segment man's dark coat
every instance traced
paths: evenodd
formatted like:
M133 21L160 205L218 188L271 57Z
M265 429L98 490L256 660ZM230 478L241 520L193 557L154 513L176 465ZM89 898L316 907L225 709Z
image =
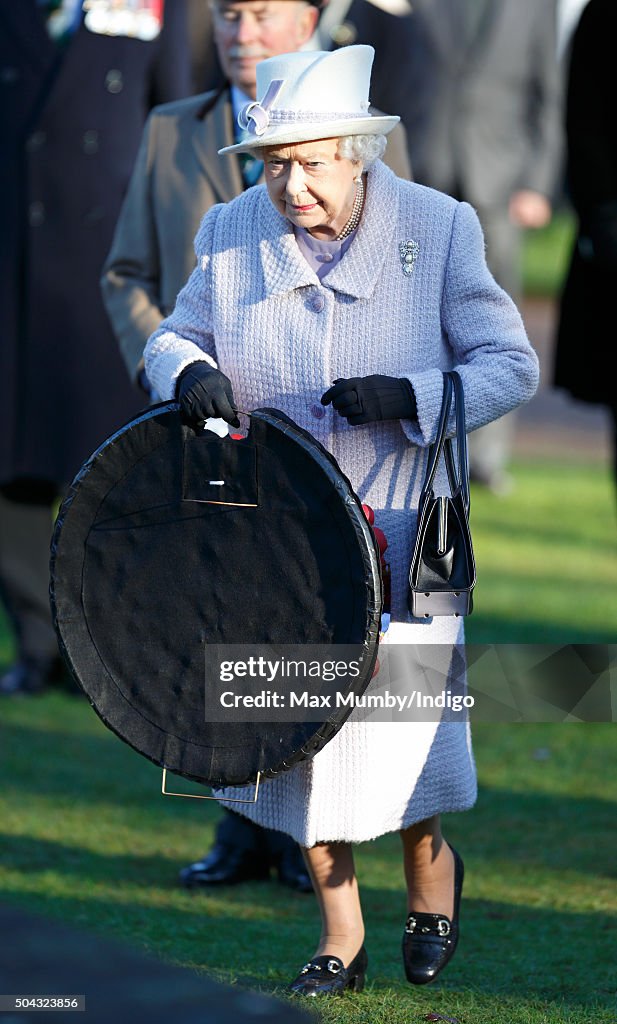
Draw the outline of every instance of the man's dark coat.
M35 0L0 0L0 225L0 306L3 327L0 342L0 484L24 476L60 483L71 479L85 457L114 429L139 408L140 398L130 387L100 298L99 279L148 112L154 105L189 93L184 0L167 2L164 31L153 41L95 34L81 22L72 37L61 47L50 39Z

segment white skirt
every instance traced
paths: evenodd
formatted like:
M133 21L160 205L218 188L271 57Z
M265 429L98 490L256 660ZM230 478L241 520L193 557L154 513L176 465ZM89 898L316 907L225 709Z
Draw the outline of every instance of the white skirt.
M263 826L287 833L305 848L326 841L362 842L405 827L439 813L469 809L476 801L477 787L469 724L464 721L405 722L401 721L365 721L363 709L357 709L330 742L314 757L275 778L261 782L256 803L227 803L224 796L250 800L255 787L232 787L215 791L222 804ZM385 635L382 644L463 644L463 626L459 618L434 619L430 630L422 624L394 622Z

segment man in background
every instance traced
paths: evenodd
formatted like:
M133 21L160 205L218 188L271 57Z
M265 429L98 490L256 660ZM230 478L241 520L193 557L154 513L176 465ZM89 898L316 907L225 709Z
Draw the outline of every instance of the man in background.
M186 1L84 4L79 0L0 0L0 132L4 154L0 164L0 282L3 325L0 351L0 590L17 638L17 661L0 679L0 695L38 693L63 673L49 608L49 550L53 505L88 455L140 406L127 380L100 297L99 280L147 114L153 105L188 94Z
M477 210L485 234L489 267L499 283L517 302L521 295L520 269L522 229L545 227L551 216L551 198L559 171L561 148L561 78L556 56L556 0L414 0L412 7L412 44L408 53L410 101L405 119L415 180L467 201ZM470 464L473 477L498 493L508 488L506 470L515 422L510 415L470 435Z

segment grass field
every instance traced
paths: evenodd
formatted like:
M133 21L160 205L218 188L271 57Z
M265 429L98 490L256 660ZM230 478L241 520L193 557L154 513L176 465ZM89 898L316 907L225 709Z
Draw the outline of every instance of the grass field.
M467 625L467 639L476 643L614 643L617 639L617 529L615 497L608 469L597 462L537 460L514 465L515 493L503 500L481 490L472 492L471 520L478 574L474 612Z
M399 950L405 911L398 836L392 835L358 847L357 861L366 915L369 980L367 992L322 1006L323 1021L344 1024L411 1024L434 1012L467 1024L575 1024L617 1021L617 859L615 855L617 748L614 724L554 724L508 725L499 723L474 727L481 795L473 813L448 816L447 835L465 857L467 873L459 953L436 984L414 990L404 982ZM161 797L159 771L111 736L82 699L56 693L36 699L6 700L0 705L2 784L0 791L0 899L122 939L163 958L244 986L280 992L314 947L319 928L313 898L295 894L272 883L257 883L211 893L183 891L176 884L177 869L207 850L218 813L214 804ZM615 643L617 616L617 556L613 494L607 470L597 463L528 462L514 466L516 489L506 500L473 492L472 521L479 576L476 607L467 634L474 642ZM2 658L9 658L11 648L4 634Z
M569 210L559 210L546 228L526 232L523 247L523 293L530 296L554 296L559 293L566 273L575 232L575 218Z
M366 915L371 978L366 994L328 1005L323 1018L328 1021L404 1024L432 1011L479 1024L615 1021L617 918L614 843L617 761L613 725L476 726L475 741L481 788L477 807L471 814L449 816L448 837L465 855L467 876L460 950L441 981L424 989L411 990L403 980L399 949L405 910L397 835L359 846L357 858ZM28 909L123 938L170 961L207 971L222 980L273 991L281 990L312 950L319 929L312 898L294 894L272 883L256 883L214 893L188 893L175 886L176 871L205 849L212 837L215 807L159 796L160 772L110 735L81 700L57 695L30 702L13 700L3 713L3 760L10 768L0 799L3 838L0 880L4 897Z

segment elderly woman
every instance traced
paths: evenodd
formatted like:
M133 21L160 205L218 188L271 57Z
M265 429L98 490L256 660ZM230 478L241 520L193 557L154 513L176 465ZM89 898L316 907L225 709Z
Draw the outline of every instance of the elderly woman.
M330 450L362 499L372 505L388 538L393 581L389 643L455 645L464 639L460 618L411 619L405 604L419 492L441 405L444 370L456 367L464 384L467 424L473 430L532 397L537 385L537 363L514 305L487 271L481 229L473 209L435 191L400 180L380 161L387 135L398 119L367 113L372 48L352 46L330 53L296 53L266 60L257 67L258 97L239 115L246 140L222 152L241 151L264 161L266 182L206 214L196 240L197 267L177 300L176 310L150 339L145 352L147 375L163 398L177 397L186 417L196 422L215 415L237 424L236 410L267 406L282 409ZM440 813L471 808L477 791L468 727L459 722L385 723L363 721L354 714L318 755L263 785L257 803L245 806L244 815L291 835L302 845L321 911L322 932L315 954L291 985L294 992L317 995L362 988L367 965L362 916L351 845L398 829L402 838L408 916L403 938L403 961L410 983L430 982L450 959L456 946L463 873L462 858L441 838Z

